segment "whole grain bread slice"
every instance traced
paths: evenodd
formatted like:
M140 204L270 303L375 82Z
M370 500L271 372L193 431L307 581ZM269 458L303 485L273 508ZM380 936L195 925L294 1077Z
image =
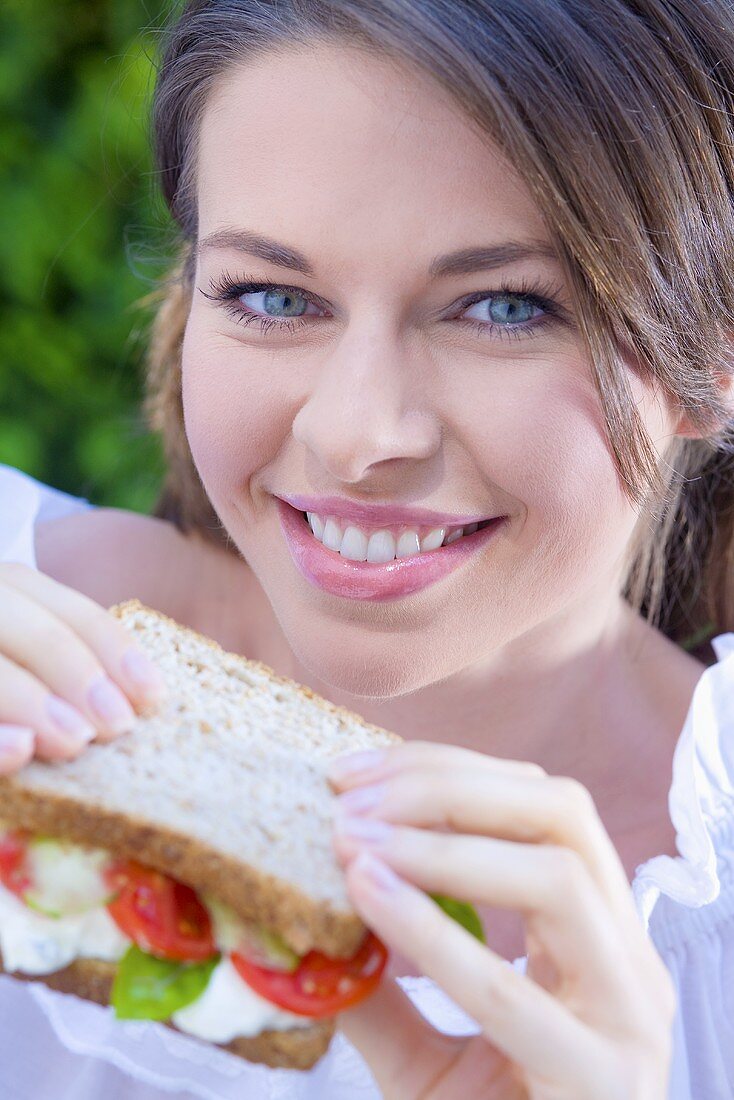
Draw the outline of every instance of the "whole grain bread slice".
M0 777L0 817L20 827L108 849L120 855L136 859L232 906L243 918L256 921L277 932L301 955L314 947L337 958L353 955L366 929L347 897L344 877L331 846L335 797L324 775L328 760L343 753L395 744L402 739L260 663L226 651L214 641L133 599L109 608L162 671L170 691L162 711L139 716L132 731L107 744L93 743L75 760L51 763L35 761L13 776Z
M334 1020L316 1020L308 1026L281 1030L267 1030L253 1036L239 1036L228 1043L216 1044L252 1062L261 1062L269 1066L297 1069L308 1069L327 1051L334 1029ZM40 981L59 992L75 995L102 1005L108 1005L117 964L92 959L79 959L63 969L52 974L32 976L12 972L11 977L29 981ZM165 1021L165 1025L178 1031L173 1021ZM2 966L2 957L0 954L0 972L7 973Z

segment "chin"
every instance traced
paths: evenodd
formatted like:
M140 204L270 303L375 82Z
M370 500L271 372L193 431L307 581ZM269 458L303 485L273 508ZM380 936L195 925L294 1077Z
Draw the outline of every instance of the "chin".
M386 644L384 635L345 640L343 628L333 625L331 638L325 630L320 638L307 630L300 630L291 623L280 622L291 649L298 660L316 680L336 692L347 693L355 698L355 710L359 709L359 699L378 702L393 699L413 693L453 674L458 668L439 668L424 649L420 659L402 635L393 635Z

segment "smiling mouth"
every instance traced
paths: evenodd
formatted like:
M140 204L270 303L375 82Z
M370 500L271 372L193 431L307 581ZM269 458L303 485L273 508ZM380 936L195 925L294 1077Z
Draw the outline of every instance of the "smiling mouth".
M500 517L493 517L465 527L394 525L393 529L388 528L372 529L371 537L355 525L341 523L337 517L329 517L326 522L314 515L312 521L307 512L300 512L301 518L315 541L338 556L350 560L384 564L403 557L422 556L471 537L484 529ZM358 533L350 537L347 554L341 552L349 526ZM368 552L372 552L372 558L368 559Z

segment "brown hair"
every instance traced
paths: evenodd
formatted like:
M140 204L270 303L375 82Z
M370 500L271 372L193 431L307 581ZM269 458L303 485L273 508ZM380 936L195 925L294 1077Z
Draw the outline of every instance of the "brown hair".
M734 626L734 420L721 391L734 370L734 7L726 0L474 0L192 0L167 29L153 108L154 142L162 194L182 234L181 261L161 292L162 304L153 324L146 403L149 423L162 434L170 469L154 513L227 544L227 536L203 490L186 441L180 390L180 351L192 291L197 222L195 185L198 120L211 89L230 67L259 53L300 44L339 43L417 66L450 92L459 107L509 156L542 211L568 278L580 328L590 358L619 477L640 515L629 548L624 594L631 604L674 640L712 660L705 638ZM623 355L679 407L702 438L674 438L659 463L620 366Z

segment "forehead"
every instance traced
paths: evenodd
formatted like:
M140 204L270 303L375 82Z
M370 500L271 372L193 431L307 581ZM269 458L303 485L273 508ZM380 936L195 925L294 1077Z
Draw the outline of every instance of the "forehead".
M243 226L296 243L311 255L322 255L326 246L336 255L348 243L350 255L362 244L364 254L405 250L433 255L448 246L487 244L494 238L549 239L542 217L524 183L486 134L481 134L445 91L421 71L345 47L317 45L273 53L228 68L212 91L200 122L197 175L200 238L224 226Z

